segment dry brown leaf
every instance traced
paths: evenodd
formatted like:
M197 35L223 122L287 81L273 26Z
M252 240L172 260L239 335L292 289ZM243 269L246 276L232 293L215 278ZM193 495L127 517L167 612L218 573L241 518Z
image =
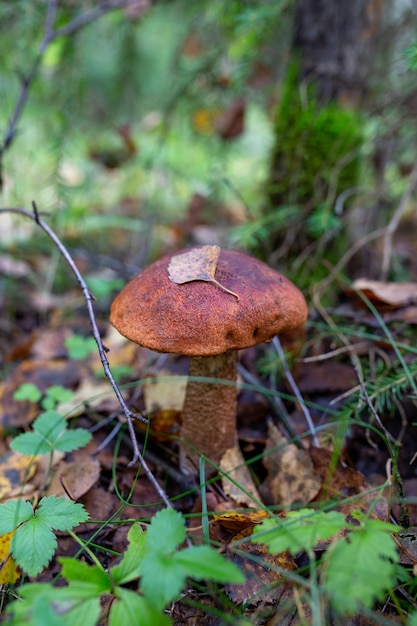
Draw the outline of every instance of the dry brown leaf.
M226 476L222 476L222 486L225 493L232 500L239 505L245 505L251 507L255 504L260 501L260 496L239 448L236 446L227 450L221 459L219 464L222 471L231 477L238 485L228 480Z
M181 412L183 408L187 384L188 376L177 376L173 377L171 372L160 371L158 374L158 379L152 378L152 382L145 382L143 386L144 400L146 413L151 414L156 412L169 410Z
M178 284L182 284L195 281L201 281L213 283L222 290L234 296L239 302L239 296L234 292L229 290L218 282L215 278L217 263L220 253L220 247L216 245L206 245L199 248L194 248L185 253L174 256L169 263L168 270L170 281Z
M354 281L353 285L353 289L361 292L377 305L379 304L397 308L417 303L417 283L409 282L386 282L370 280L363 278Z
M75 417L81 415L85 412L85 406L94 407L102 407L106 402L106 409L113 408L118 408L118 402L113 393L111 388L106 380L99 382L92 377L91 379L84 379L69 401L59 404L56 410L65 417Z
M281 568L287 571L295 571L297 567L293 557L287 552L271 555L265 545L249 543L244 543L239 546L239 552L246 552L251 558L245 558L240 554L231 554L229 559L237 565L245 575L245 581L242 585L226 585L226 593L234 603L241 604L258 605L261 601L273 604L279 601L284 589L289 589L289 585L284 579L283 575L275 568Z
M340 460L334 461L332 452L323 448L316 448L312 447L310 453L315 472L321 477L322 485L314 501L326 501L330 498L335 501L338 497L343 503L335 508L347 516L357 509L369 514L374 518L389 521L389 508L387 500L380 492L376 492L366 480L363 474Z
M27 484L37 470L37 458L32 456L28 456L12 451L11 451L0 457L0 501L11 497L17 493L22 493L23 486Z
M288 506L294 503L308 503L317 495L322 485L322 481L319 475L315 470L309 454L307 450L300 449L294 444L289 444L285 438L271 421L268 428L268 435L263 463L268 471L268 475L262 486L262 491L273 503Z
M70 497L74 500L78 500L82 496L87 493L100 477L100 464L97 458L84 458L69 462L61 461L55 469L54 475L48 490L48 496L53 494L59 497Z

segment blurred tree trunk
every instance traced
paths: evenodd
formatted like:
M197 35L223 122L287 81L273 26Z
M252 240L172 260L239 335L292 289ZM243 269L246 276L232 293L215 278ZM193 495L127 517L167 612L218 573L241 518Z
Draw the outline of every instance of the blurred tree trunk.
M293 49L299 52L301 65L300 72L300 81L314 82L317 87L317 93L321 103L337 100L341 105L359 106L364 102L367 92L377 48L384 7L386 0L298 0L296 4L293 43Z
M266 222L270 225L267 242L262 241L262 248L271 261L291 264L295 257L303 257L303 265L299 263L308 283L308 258L312 267L326 255L332 264L349 243L346 233L342 231L342 221L335 207L344 192L351 198L354 194L361 168L360 149L363 142L361 110L368 98L384 11L390 0L296 0L290 59L278 109L269 181L268 205L265 209ZM343 200L343 211L350 205ZM343 245L340 238L341 233L346 237Z

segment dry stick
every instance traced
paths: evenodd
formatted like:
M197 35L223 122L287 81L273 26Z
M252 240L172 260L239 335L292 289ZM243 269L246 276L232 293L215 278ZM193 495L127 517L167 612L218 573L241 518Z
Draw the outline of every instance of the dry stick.
M321 447L317 435L317 433L310 413L305 403L288 366L284 352L279 338L276 336L271 340L278 354L282 364L286 378L291 387L294 394L301 407L311 433L313 442L316 447Z
M166 506L172 506L165 492L161 487L152 473L143 456L140 452L133 424L133 418L147 423L146 419L132 412L126 404L114 378L110 370L109 363L105 354L107 350L102 343L92 304L94 297L90 292L81 274L75 264L69 252L51 228L41 219L35 203L33 201L33 213L21 208L0 208L0 213L12 213L22 215L36 222L45 233L50 237L61 253L69 265L75 276L82 290L86 302L91 325L94 338L96 342L104 371L111 384L112 387L125 415L133 448L133 458L129 466L133 465L139 461L143 468L147 477L154 487L159 496Z
M408 186L402 197L400 202L391 219L386 229L384 240L383 256L381 270L381 280L386 280L392 255L392 243L393 237L399 225L401 219L408 205L411 196L417 185L417 159L411 172Z
M21 89L14 108L10 117L2 145L0 147L0 162L3 155L13 142L15 136L17 124L28 99L30 87L38 72L39 67L47 47L55 40L59 38L73 33L97 18L112 10L120 8L127 4L127 0L114 0L101 2L98 6L76 18L63 27L56 30L54 28L58 6L58 0L49 0L45 19L43 39L30 69L23 77L21 81Z

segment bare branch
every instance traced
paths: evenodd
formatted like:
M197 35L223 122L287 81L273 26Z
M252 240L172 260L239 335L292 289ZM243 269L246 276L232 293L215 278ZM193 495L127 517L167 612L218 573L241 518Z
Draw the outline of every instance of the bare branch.
M82 290L86 303L94 338L96 342L105 374L109 380L126 418L128 428L133 448L133 458L130 465L136 464L138 462L141 464L147 477L154 487L159 496L166 506L172 506L165 492L161 487L147 464L139 448L133 423L133 420L139 420L147 423L147 419L132 412L127 406L110 369L109 363L106 356L106 349L102 343L93 308L93 302L94 298L66 247L52 229L40 218L40 214L35 203L33 203L33 211L32 213L22 208L0 208L0 213L12 213L24 216L36 222L40 227L52 240L67 262L75 276Z
M44 32L42 40L32 65L27 73L22 76L21 83L21 88L16 103L9 120L4 136L3 142L0 146L0 188L1 186L1 160L4 154L12 143L15 137L17 125L29 96L29 91L32 83L36 77L44 54L50 43L59 38L73 33L112 10L119 9L127 5L128 0L105 0L89 11L79 16L61 28L54 30L59 1L57 0L49 0L44 25Z
M73 33L110 11L125 7L129 0L108 0L102 2L91 10L81 15L62 27L56 30L53 35L53 39L55 39L73 34Z

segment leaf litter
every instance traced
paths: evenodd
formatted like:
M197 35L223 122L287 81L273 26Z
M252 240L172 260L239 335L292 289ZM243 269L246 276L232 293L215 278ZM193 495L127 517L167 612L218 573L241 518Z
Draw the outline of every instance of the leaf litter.
M289 442L273 422L268 421L268 434L265 442L265 424L251 425L251 444L246 448L254 454L258 446L263 451L260 463L252 465L253 476L263 478L254 488L246 484L245 490L254 496L244 499L224 481L214 503L217 513L210 524L210 535L226 545L251 537L254 527L270 514L257 508L253 501L260 498L271 505L290 510L295 504L314 505L334 499L334 508L348 518L357 509L377 519L387 519L389 512L388 502L377 494L361 472L352 467L348 455L333 462L333 447L310 448L309 439L305 437L301 447ZM154 491L146 479L126 467L130 454L123 441L117 457L113 457L114 441L95 455L95 450L105 439L103 432L96 430L84 456L64 455L53 461L51 482L46 493L79 499L84 503L92 518L110 519L122 504L118 520L151 518L159 508ZM77 364L62 353L62 330L49 328L45 330L45 349L49 350L47 360L42 353L42 330L33 345L28 344L21 363L11 361L10 373L0 388L0 398L6 418L3 426L8 429L12 424L27 431L40 410L37 402L14 402L13 395L22 382L34 382L44 393L51 384L60 384L79 391L71 406L60 406L82 420L83 426L92 427L117 409L116 403L108 403L103 395L93 402L92 398L102 387L95 374L101 368L95 355ZM294 604L294 586L288 583L284 573L298 570L298 564L284 551L272 556L262 545L243 541L238 561L248 577L244 586L228 585L225 591L235 604L243 603L260 611L281 605L282 617L286 606ZM345 361L339 371L334 368L334 361L330 360L320 364L320 380L314 385L316 363L302 363L304 372L310 382L303 387L303 391L309 398L320 399L327 394L330 399L338 392L352 384L352 367ZM218 253L206 245L196 259L178 256L178 265L174 264L170 278L179 284L196 280L216 283L215 276ZM42 497L42 458L32 461L31 473L27 473L28 462L23 460L22 469L18 469L16 483L5 484L4 498L13 497L24 489L34 497ZM128 362L131 369L129 379L144 378L149 369L149 353L119 339L119 345L112 345L111 357L116 364ZM147 411L152 407L156 412L172 402L177 412L181 402L170 387L155 383L156 394L142 393L132 386L125 396L139 409ZM128 544L122 525L106 525L102 531L102 543L111 547L113 538L118 537L118 548L122 553ZM175 445L162 443L151 436L148 449L159 459L168 455L170 465L175 465ZM58 534L58 555L71 553L65 531ZM87 540L97 527L86 521L80 529L81 536ZM174 472L170 476L172 494L181 494L182 484L175 485ZM328 548L332 540L317 542L315 549L320 553ZM410 538L411 530L404 542L403 551L410 551L414 535ZM233 457L222 467L227 474L237 463ZM4 460L6 476L13 467L11 457ZM158 477L163 476L156 461L150 465ZM161 366L152 371L162 379L166 372ZM181 505L186 512L191 510L185 498ZM236 552L230 552L230 559L237 561ZM403 294L401 303L408 302L410 297ZM15 575L4 570L10 581ZM169 420L162 429L171 427ZM116 468L116 483L112 470ZM313 411L315 420L321 419ZM295 623L289 616L288 623ZM74 402L79 403L76 412ZM119 419L115 416L112 425Z

